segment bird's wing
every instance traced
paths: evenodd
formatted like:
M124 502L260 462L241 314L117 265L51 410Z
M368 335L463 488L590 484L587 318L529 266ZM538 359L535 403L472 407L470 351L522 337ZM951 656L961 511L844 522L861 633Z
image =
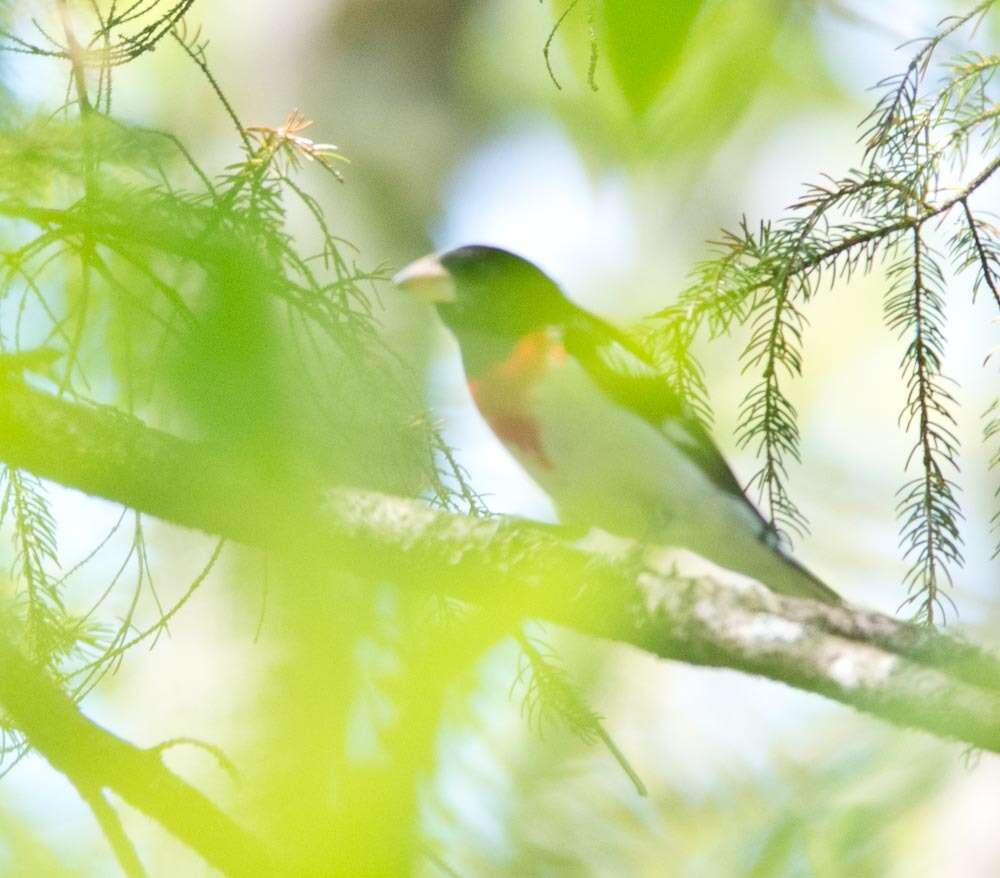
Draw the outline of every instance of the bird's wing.
M695 464L714 485L747 503L758 516L766 528L766 522L746 496L734 474L705 429L684 403L669 387L642 350L621 332L593 316L583 313L564 327L563 342L568 353L579 361L602 391L619 404L627 407L659 430L663 437Z
M667 385L640 347L615 328L581 311L578 316L563 325L563 344L567 353L580 363L599 389L620 405L627 407L656 428L666 441L695 465L712 483L751 511L759 523L758 539L782 562L781 574L771 570L771 576L741 564L733 567L759 579L778 592L812 598L835 604L840 603L840 597L813 574L784 552L773 528L746 496L732 471L704 428L683 402Z

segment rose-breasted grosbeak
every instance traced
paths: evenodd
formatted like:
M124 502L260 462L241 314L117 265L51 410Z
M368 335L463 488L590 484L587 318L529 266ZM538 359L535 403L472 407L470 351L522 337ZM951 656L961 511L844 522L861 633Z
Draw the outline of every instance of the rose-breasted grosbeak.
M458 341L472 398L493 432L552 499L563 522L691 550L721 566L752 577L780 593L837 602L839 596L783 551L775 534L749 500L705 430L659 376L642 350L623 333L568 301L553 280L528 261L499 248L468 246L416 260L396 275L395 284L418 300L431 303Z

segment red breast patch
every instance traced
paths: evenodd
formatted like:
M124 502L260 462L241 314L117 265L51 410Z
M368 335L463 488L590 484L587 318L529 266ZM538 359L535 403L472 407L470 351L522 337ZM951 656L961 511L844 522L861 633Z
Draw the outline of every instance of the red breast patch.
M531 410L529 396L530 389L545 373L549 367L565 360L565 349L546 332L540 331L526 336L518 343L508 358L491 366L482 373L469 379L470 391L478 409L493 431L504 444L532 457L541 465L548 468L552 466L542 446L538 423Z

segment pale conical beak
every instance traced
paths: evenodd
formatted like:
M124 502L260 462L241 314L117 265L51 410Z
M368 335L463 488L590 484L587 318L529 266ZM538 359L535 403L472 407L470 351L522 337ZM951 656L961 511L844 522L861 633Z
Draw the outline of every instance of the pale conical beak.
M391 280L396 286L418 301L432 304L454 302L456 297L454 278L447 269L439 260L436 255L432 254L417 259L399 271Z

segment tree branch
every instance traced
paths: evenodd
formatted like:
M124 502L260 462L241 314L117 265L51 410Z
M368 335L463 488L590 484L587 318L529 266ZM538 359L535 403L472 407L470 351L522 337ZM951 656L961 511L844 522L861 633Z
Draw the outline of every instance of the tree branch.
M28 661L4 635L0 635L0 700L6 720L18 728L33 747L72 782L93 809L127 874L141 874L141 866L109 806L101 797L101 790L110 790L161 825L227 875L254 876L269 874L268 858L260 843L236 824L198 790L170 771L162 762L159 749L144 750L112 734L83 715L73 701L40 669Z
M634 545L616 556L576 547L546 528L507 518L475 519L435 511L420 502L354 490L324 490L306 483L296 492L265 480L263 467L241 466L223 452L155 430L116 411L66 402L9 379L0 383L0 459L54 481L145 511L169 521L340 566L364 578L389 579L404 587L442 592L487 608L499 627L526 616L544 618L589 634L629 644L661 657L756 674L840 701L885 720L1000 752L1000 660L974 645L876 613L781 596L762 589L739 589L714 579L678 577L659 558L663 553Z
M122 826L120 818L110 803L106 800L102 791L77 789L81 796L88 804L104 835L112 849L126 878L145 878L146 874L134 845Z

